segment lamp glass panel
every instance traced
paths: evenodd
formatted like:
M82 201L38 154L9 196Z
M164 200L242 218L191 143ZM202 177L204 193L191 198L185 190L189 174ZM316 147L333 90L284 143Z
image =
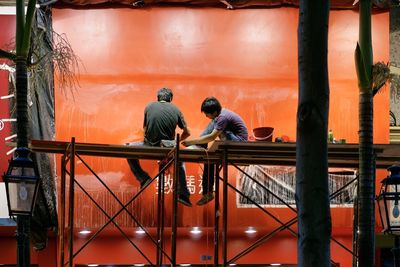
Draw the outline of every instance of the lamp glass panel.
M386 197L387 207L388 208L389 222L391 227L399 227L400 225L400 202L399 185L389 185L388 184L386 193L390 193L390 196Z
M21 181L11 180L8 182L9 198L9 203L11 212L23 212L30 213L32 208L32 204L35 196L35 189L36 185L35 181Z
M35 171L33 167L29 167L13 166L11 171L10 175L15 176L19 176L32 177L36 176Z
M382 224L383 229L387 230L388 228L388 222L385 203L385 198L381 196L378 200L378 206L381 219L383 226Z

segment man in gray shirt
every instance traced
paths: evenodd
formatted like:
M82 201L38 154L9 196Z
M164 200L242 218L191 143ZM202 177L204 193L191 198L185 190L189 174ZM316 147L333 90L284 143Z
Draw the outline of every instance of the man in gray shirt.
M144 121L143 125L144 129L144 141L142 142L131 144L135 145L160 146L162 140L175 140L175 130L177 126L182 129L181 140L183 140L190 136L190 132L184 119L182 112L175 105L171 103L173 96L173 94L171 90L167 88L161 88L157 94L157 102L152 102L146 106L144 114ZM179 169L179 176L178 201L187 206L192 206L190 199L190 193L187 187L185 169L183 164L180 164ZM129 165L133 173L141 184L141 188L145 187L151 181L151 177L141 167L138 159L128 159Z

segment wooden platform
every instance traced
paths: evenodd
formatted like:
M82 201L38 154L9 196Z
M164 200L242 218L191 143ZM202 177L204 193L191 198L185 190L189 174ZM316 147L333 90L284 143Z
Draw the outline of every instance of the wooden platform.
M296 143L249 142L216 141L208 150L202 149L193 149L183 148L179 150L181 160L188 162L220 162L222 157L223 153L227 153L227 158L230 163L242 164L286 165L291 166L295 165L296 157ZM161 160L167 157L172 150L171 148L153 147L141 146L137 147L122 145L105 144L83 143L75 143L75 149L76 153L83 155L107 157L132 158ZM358 168L358 144L328 144L328 161L330 167L343 167ZM374 147L376 155L377 168L386 168L394 164L400 164L400 144L376 144ZM67 150L71 142L32 140L30 147L35 152L53 153L64 154Z
M253 164L284 165L295 165L296 155L296 143L283 143L261 142L216 142L210 150L213 151L219 151L225 149L228 151L228 157L229 161L234 162ZM330 167L345 167L358 168L359 160L359 156L358 152L359 148L358 144L328 144L328 162ZM394 164L400 164L400 144L375 144L374 149L376 156L376 160L377 168L386 168Z

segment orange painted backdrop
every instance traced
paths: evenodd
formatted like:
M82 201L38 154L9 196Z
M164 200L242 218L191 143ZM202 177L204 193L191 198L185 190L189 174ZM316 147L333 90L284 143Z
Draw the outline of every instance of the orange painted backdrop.
M297 32L298 10L294 8L228 10L212 8L172 8L75 10L65 9L53 9L54 30L65 34L82 63L79 79L80 87L73 95L56 90L56 139L68 141L74 136L78 142L121 144L142 138L143 109L148 102L156 100L155 94L159 87L167 86L174 90L174 103L181 108L194 136L198 135L208 122L200 112L200 104L205 97L213 95L220 99L223 106L235 111L243 117L249 129L260 126L271 126L275 128L274 136L288 135L292 141L296 138L297 78ZM329 31L329 53L330 107L329 126L334 132L335 138L344 138L350 143L358 142L358 92L353 55L358 36L358 13L350 11L331 11ZM108 158L86 158L91 166L119 196L131 195L138 190L138 186L125 160ZM236 209L235 195L230 193L230 226L239 229L249 226L263 227L265 231L270 231L278 224L255 209ZM387 143L389 135L389 107L388 90L375 97L374 136L376 143ZM373 15L373 40L375 60L387 62L388 58L388 13ZM211 224L211 207L193 207L180 209L179 226L205 226ZM334 234L343 235L346 245L351 246L352 208L332 209ZM103 189L91 177L78 161L78 178L92 193L100 195ZM98 223L101 219L85 205L78 212L78 226L83 227ZM268 262L290 258L291 263L295 261L295 239L291 238L289 242L292 249L287 256L286 251L275 258L255 258L253 262ZM351 266L351 256L333 244L333 260L341 262L341 266ZM157 201L153 191L143 196L135 208L143 213L143 205L152 210ZM196 184L201 171L199 164L187 164L187 175L194 177ZM272 210L285 222L294 216L285 208ZM158 170L154 162L147 161L142 164L154 176ZM197 187L191 198L194 202L200 197ZM234 184L236 177L233 171L229 179ZM144 216L148 225L155 221ZM85 204L85 200L82 196L80 203ZM84 217L91 211L90 218ZM232 242L230 246L234 248L236 243ZM200 260L193 257L193 262Z
M170 86L175 94L174 102L182 109L195 136L202 130L207 121L200 112L200 103L206 96L214 95L220 99L223 105L239 113L245 120L249 128L268 125L275 128L275 136L288 135L291 139L295 139L295 118L297 103L297 9L286 8L237 10L173 8L152 8L143 10L137 9L77 10L54 10L54 27L57 32L66 33L73 48L82 61L79 92L75 92L75 101L66 99L62 94L57 94L57 139L68 140L75 135L80 142L122 143L139 137L142 124L144 106L155 99L155 93L160 86ZM357 130L357 105L358 93L353 55L358 36L358 13L350 11L332 11L330 15L329 42L329 73L331 93L330 126L338 138L343 137L353 143L358 141ZM374 59L387 62L388 57L388 14L374 15L373 21ZM375 115L375 142L388 142L387 113L388 94L376 96Z

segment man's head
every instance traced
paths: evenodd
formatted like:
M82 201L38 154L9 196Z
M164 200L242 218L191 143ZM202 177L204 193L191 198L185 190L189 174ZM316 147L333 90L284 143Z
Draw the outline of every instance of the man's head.
M203 102L201 106L201 112L203 112L208 118L213 119L221 113L222 107L219 101L214 97L207 97Z
M173 97L173 94L171 89L167 88L163 87L165 88L158 89L160 90L157 93L157 100L160 101L171 102Z

